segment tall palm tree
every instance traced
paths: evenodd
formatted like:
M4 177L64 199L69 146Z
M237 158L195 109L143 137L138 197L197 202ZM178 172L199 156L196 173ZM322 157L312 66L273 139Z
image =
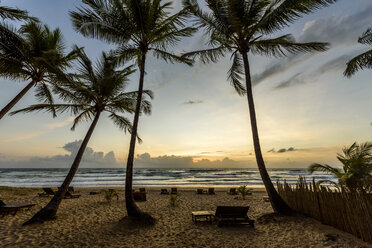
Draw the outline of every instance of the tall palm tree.
M183 56L194 58L198 56L203 63L214 62L228 53L232 54L233 61L232 66L228 73L228 78L239 95L247 95L255 154L258 167L273 208L277 212L286 212L290 211L289 207L281 198L275 189L266 170L260 146L252 88L252 84L248 54L249 52L260 55L277 57L281 56L285 56L289 53L295 53L319 51L323 51L327 48L325 43L297 43L291 34L287 34L272 38L274 34L292 23L304 14L309 13L316 9L334 2L335 0L222 0L206 0L206 4L211 12L204 12L199 6L196 0L184 0L184 5L190 9L194 15L196 24L205 30L205 34L210 37L208 44L210 48L192 52L186 54ZM243 77L245 77L245 84L242 83Z
M343 148L343 154L337 154L337 158L342 164L342 169L333 167L329 165L325 164L321 164L315 163L309 166L309 172L312 173L316 171L320 171L325 172L332 175L338 179L338 184L330 180L321 180L317 182L318 185L326 183L354 192L364 193L372 191L372 143L370 142L360 144L354 143L348 148Z
M372 50L370 50L357 56L352 59L347 63L347 67L344 73L345 76L350 77L354 74L359 70L361 69L362 70L366 68L371 70L372 66ZM361 44L369 45L372 45L372 28L368 28L357 41Z
M118 45L117 54L124 59L135 59L140 72L137 103L133 123L133 128L127 162L125 190L127 212L129 217L143 218L153 222L153 218L148 214L140 210L133 200L132 191L133 167L136 139L144 80L145 72L146 59L150 50L157 57L173 63L176 62L191 64L191 60L175 55L167 49L176 44L181 38L191 36L195 29L190 27L186 27L184 22L188 15L188 11L184 9L172 15L168 11L172 3L170 2L161 3L161 0L83 0L84 6L75 11L70 13L74 28L84 36L101 39L114 44Z
M58 104L50 104L46 103L33 105L27 108L13 112L12 114L23 112L27 112L44 110L45 111L62 113L69 110L75 117L73 125L71 129L74 130L77 124L85 120L93 120L82 143L67 175L59 190L47 205L42 209L28 221L24 223L26 225L53 219L55 218L59 206L78 168L89 140L103 111L108 113L111 120L122 130L132 132L132 127L130 121L125 117L117 113L134 113L138 92L124 92L128 82L128 76L133 73L132 66L126 67L123 69L118 69L118 64L116 59L103 53L99 62L94 67L85 53L80 49L76 49L79 63L78 74L68 74L58 73L56 77L59 83L54 86L54 91L66 103ZM149 114L151 110L150 102L146 100L142 100L142 107L141 112ZM151 91L144 91L148 96L152 97Z
M19 30L15 30L8 26L3 27L3 32L0 32L0 76L6 78L17 80L30 80L24 89L9 102L0 112L0 119L4 117L12 108L32 87L36 86L36 97L43 101L53 104L53 97L48 86L52 81L51 76L54 71L59 70L63 70L75 56L73 51L66 55L64 52L65 48L63 44L62 34L58 28L52 31L46 26L32 21L22 26ZM56 116L54 110L52 115Z

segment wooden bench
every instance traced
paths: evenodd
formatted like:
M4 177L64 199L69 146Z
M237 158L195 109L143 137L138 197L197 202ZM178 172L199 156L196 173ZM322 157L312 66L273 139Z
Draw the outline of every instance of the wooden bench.
M248 209L249 211L249 206L245 207L235 206L218 206L215 213L215 218L218 222L218 226L220 227L224 225L225 224L246 224L250 225L254 228L254 220L250 219L247 215Z
M133 199L136 201L146 201L146 192L135 192L131 193L133 194Z

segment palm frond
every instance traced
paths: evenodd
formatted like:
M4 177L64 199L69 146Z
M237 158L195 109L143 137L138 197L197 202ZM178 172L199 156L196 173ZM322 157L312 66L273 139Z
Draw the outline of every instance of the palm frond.
M323 165L323 164L314 163L310 165L308 169L309 172L312 173L316 171L320 171L328 173L333 175L337 177L338 177L341 171L337 168L332 167L326 164Z
M170 53L166 51L155 48L152 48L153 53L156 58L161 58L167 62L171 62L172 63L176 62L180 63L184 63L190 66L192 66L194 61L184 56L178 56L174 54Z
M352 59L347 63L347 67L344 73L345 76L350 77L355 74L358 70L369 69L371 69L372 67L372 50L370 50L357 56Z
M243 79L244 71L243 64L241 56L237 51L233 56L233 61L232 66L228 72L228 78L238 94L241 95L241 96L246 94L246 89L242 83L241 82L244 78Z
M319 43L315 42L305 43L296 43L295 39L290 35L287 34L276 38L270 39L264 39L255 41L250 44L251 52L254 54L279 57L288 55L287 53L295 54L309 52L313 52L315 51L320 52L326 51L329 44L327 43Z
M230 51L230 49L223 46L219 46L221 47L211 48L209 49L199 50L185 53L181 56L194 59L197 58L199 58L201 62L205 64L208 63L212 62L215 63L228 52Z
M362 44L367 44L371 45L372 43L372 29L370 28L369 28L361 35L363 36L359 37L358 42Z

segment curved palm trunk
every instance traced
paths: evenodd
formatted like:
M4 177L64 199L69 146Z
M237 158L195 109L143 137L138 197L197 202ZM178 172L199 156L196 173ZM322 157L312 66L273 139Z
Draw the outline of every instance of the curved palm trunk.
M244 64L246 82L247 96L250 115L252 134L257 165L258 165L259 171L267 192L272 206L275 212L280 213L284 213L292 211L289 207L280 196L274 187L266 169L265 164L263 159L260 145L257 125L255 109L252 90L252 84L251 80L249 62L247 53L242 53Z
M0 111L0 119L2 119L12 108L15 105L36 83L35 81L32 81L19 93Z
M130 145L128 157L127 162L126 172L125 193L126 207L127 213L129 217L138 218L144 218L150 220L154 219L148 214L140 210L134 201L132 192L133 172L134 156L137 134L138 124L141 106L143 90L144 79L145 71L145 67L146 53L143 53L140 64L140 74L138 94L137 98L136 107L131 135Z
M81 145L78 152L68 173L65 179L60 188L48 204L33 216L30 220L26 221L23 225L27 225L37 223L41 223L48 220L52 220L56 218L56 214L59 206L66 193L69 186L73 178L77 171L85 150L89 141L100 116L100 112L98 112L95 117Z

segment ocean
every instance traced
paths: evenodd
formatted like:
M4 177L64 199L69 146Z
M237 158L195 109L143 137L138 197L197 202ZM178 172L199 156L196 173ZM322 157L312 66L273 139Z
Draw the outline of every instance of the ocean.
M257 169L134 169L133 186L162 187L170 186L181 187L199 187L203 186L224 187L233 187L243 185L247 185L250 187L263 187L263 183ZM55 187L60 186L69 169L42 169L0 169L0 186L21 187ZM71 185L77 187L95 187L118 186L124 186L125 180L125 169L96 169L80 168L73 180ZM273 182L286 180L289 184L295 184L300 176L310 180L314 177L316 181L325 179L336 180L332 177L320 172L310 174L304 169L267 169Z

